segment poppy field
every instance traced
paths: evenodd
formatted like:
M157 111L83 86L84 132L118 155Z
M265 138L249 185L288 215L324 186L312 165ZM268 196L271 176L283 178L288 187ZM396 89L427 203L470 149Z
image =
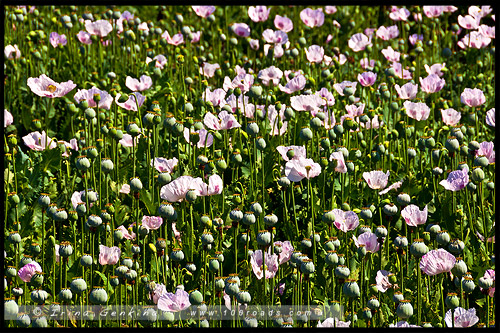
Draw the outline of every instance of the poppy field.
M3 257L5 327L116 327L127 328L191 327L251 328L380 327L495 327L495 8L487 6L17 6L4 6L4 190Z

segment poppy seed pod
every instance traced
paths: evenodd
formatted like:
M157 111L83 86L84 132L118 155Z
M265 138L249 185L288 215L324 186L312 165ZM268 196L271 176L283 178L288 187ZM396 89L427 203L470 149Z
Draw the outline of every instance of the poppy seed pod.
M272 227L273 226L278 222L278 217L274 214L267 214L264 218L264 223L267 225Z
M415 239L411 246L410 247L410 253L414 256L418 258L419 258L426 254L429 250L429 249L422 239Z
M313 138L313 134L311 129L308 127L302 127L302 128L299 133L299 136L302 140L307 141L311 140Z
M219 258L210 258L208 267L210 271L214 273L219 271L220 267L220 263L218 259Z
M70 284L70 289L75 293L81 294L79 293L81 293L87 289L87 285L85 281L81 278L74 278Z
M359 216L361 216L359 217L365 220L368 220L372 218L373 216L372 211L367 207L363 207L361 211Z
M462 258L458 257L451 271L453 274L459 277L463 277L468 270L467 265L463 260Z
M11 231L8 238L9 240L12 244L17 244L21 243L22 239L20 235L17 231L12 231L12 233Z
M76 168L80 171L84 172L88 169L90 168L91 164L90 165L90 161L85 155L81 155L83 156L78 157L76 161Z
M40 305L46 303L44 302L48 299L49 295L45 290L37 289L35 290L33 290L30 295L32 301Z
M447 307L453 310L453 309L457 308L460 304L460 298L458 297L456 293L449 292L451 293L448 293L445 299L445 303Z
M163 217L167 218L167 219L172 221L177 219L177 213L175 209L172 204L165 202L161 204L158 209L158 214Z
M471 176L472 180L477 183L478 183L485 179L485 174L483 170L482 170L480 166L476 166L473 170Z
M90 293L89 296L89 300L94 304L104 305L108 301L108 297L107 293L105 289L101 287L94 287Z
M307 258L303 260L302 261L300 265L300 269L302 273L308 275L314 273L315 269L315 268L314 264L312 260L313 259Z
M257 136L257 135L259 132L259 127L257 123L253 121L250 121L247 126L246 130L247 134L248 134L253 137Z
M396 311L397 316L402 319L406 319L410 318L413 314L413 308L409 300L401 300L398 305Z
M438 244L443 245L447 245L450 241L451 239L449 233L445 230L441 230L437 232L435 239Z
M59 247L59 255L66 258L70 256L73 252L73 248L71 244L68 242L66 241L61 243Z
M479 287L484 289L488 289L494 286L494 280L491 278L486 278L483 276L478 279L478 285Z
M371 296L367 303L367 307L372 310L377 309L380 307L380 303L377 297L375 296Z
M88 226L89 227L97 227L101 225L102 223L102 218L98 216L93 214L89 216L86 223Z
M35 274L31 277L30 282L31 285L35 287L39 287L43 284L44 278L44 273L42 272L35 272Z
M360 290L359 286L355 280L349 279L344 283L344 284L342 288L343 293L348 297L352 298L356 298L360 297Z
M311 239L307 238L306 238L302 239L302 240L300 244L303 248L307 249L312 247L312 244Z
M29 327L30 323L31 325L31 320L29 315L26 313L19 313L16 318L16 322L20 327L25 328Z
M463 291L466 293L472 293L476 287L472 277L463 276L462 281L461 280Z
M62 288L58 294L58 297L61 302L68 302L72 300L72 296L73 296L70 288Z
M103 158L101 161L101 168L104 173L109 173L114 169L114 165L111 159L109 158Z
M451 253L455 254L459 254L460 253L464 250L465 246L465 243L462 241L458 239L453 239L448 245L448 249Z
M404 248L408 246L408 241L406 237L404 236L398 235L394 240L394 245L398 248Z
M399 196L396 197L396 201L399 205L404 206L409 205L411 202L411 197L406 193L403 192L397 195Z
M174 248L170 254L170 257L173 261L178 262L183 260L185 256L184 255L183 251L179 248Z
M231 278L226 280L225 283L224 291L229 295L232 296L236 296L239 291L240 291L238 281L235 279Z
M341 264L337 266L334 271L335 276L342 279L347 279L350 275L350 271L348 267L342 264Z
M198 305L202 304L203 300L203 296L201 292L198 290L194 290L189 293L189 299L190 303L194 305Z
M136 192L141 191L143 187L142 183L139 178L135 177L133 178L131 178L129 182L130 190Z
M374 233L378 238L382 238L387 236L388 232L386 227L382 225L381 225L376 228Z
M246 304L250 303L252 299L252 298L249 292L245 290L240 290L236 295L236 297L239 303Z

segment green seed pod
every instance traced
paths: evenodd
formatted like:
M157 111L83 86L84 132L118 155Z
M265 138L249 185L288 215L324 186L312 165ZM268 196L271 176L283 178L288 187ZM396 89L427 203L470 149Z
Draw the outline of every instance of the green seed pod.
M132 191L137 192L141 191L143 187L142 183L139 178L135 177L133 178L131 178L129 182L131 192Z
M408 246L408 241L406 237L404 236L398 235L394 240L394 245L398 248L404 248Z
M429 250L429 249L422 239L415 239L411 246L410 247L410 253L414 256L418 258L419 258L426 254Z
M70 286L72 292L79 294L83 292L87 289L87 285L85 281L81 278L74 278L71 283Z
M313 138L313 134L311 129L308 127L302 127L302 128L299 133L300 138L305 141L308 141L312 139Z
M185 257L183 251L179 248L174 248L170 254L170 257L173 261L178 262L182 261L184 258Z
M189 293L189 299L190 303L194 305L198 305L202 304L203 300L203 296L201 292L198 290L194 290Z
M437 243L441 245L447 245L450 241L451 239L449 233L445 230L440 230L442 231L438 231L435 238Z
M308 258L304 258L306 259L303 259L300 265L300 271L304 274L308 275L314 273L315 269L314 263L313 263L312 259Z
M467 265L463 260L461 257L458 257L451 271L452 271L453 274L459 277L463 277L467 272L468 270Z
M410 318L413 314L413 308L409 300L401 300L398 305L396 311L397 316L402 319L406 319Z
M350 271L348 267L342 264L340 264L335 268L334 272L335 276L339 278L346 279L350 276Z
M271 234L269 231L265 230L260 230L257 235L256 238L257 243L261 246L266 246L270 244L271 242Z
M472 277L470 277L464 276L462 280L462 288L465 293L472 293L476 287Z
M350 298L356 298L360 297L360 290L359 286L355 280L349 279L343 284L342 290L344 294L345 295Z
M100 287L94 287L90 293L89 295L89 299L93 304L97 304L102 305L106 304L108 300L108 296L106 291L104 288Z

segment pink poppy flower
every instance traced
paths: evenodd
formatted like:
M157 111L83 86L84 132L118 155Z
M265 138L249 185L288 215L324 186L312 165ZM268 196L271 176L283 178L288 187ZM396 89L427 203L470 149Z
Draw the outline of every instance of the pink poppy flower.
M192 32L192 37L191 42L192 44L195 43L199 42L201 38L202 31L195 31L197 32Z
M457 125L460 121L461 117L461 113L457 111L452 108L447 108L449 109L441 110L442 120L445 124L449 126L453 126Z
M125 85L132 91L143 91L149 89L152 85L152 78L146 75L141 75L140 80L127 76Z
M215 6L191 6L194 12L199 16L205 18L212 14L216 9Z
M288 37L287 33L280 30L274 31L271 29L267 29L263 31L262 36L264 40L268 43L275 44L284 44L288 42Z
M495 163L495 158L494 143L493 141L487 142L486 141L479 143L480 147L476 152L476 156L485 156L488 160L490 164Z
M232 28L232 30L237 36L242 37L248 37L250 34L250 28L247 24L243 23L235 23L231 26Z
M409 36L409 41L411 45L415 45L416 44L418 40L423 40L423 35L415 34L413 34Z
M157 305L160 310L165 311L172 312L176 312L181 311L189 307L191 304L189 300L189 293L180 288L177 288L175 293L165 292L159 297Z
M403 181L399 181L392 184L386 188L381 191L379 191L379 195L382 195L389 192L389 191L393 189L397 189L402 186Z
M480 6L482 7L476 6L471 6L468 8L468 12L470 16L481 18L485 17L492 12L493 8L492 10L491 6Z
M357 118L361 115L362 115L364 111L365 105L364 103L360 103L359 106L355 104L346 105L345 108L347 112L347 115L343 117L341 117L341 122L347 117L353 118Z
M275 276L279 266L278 259L278 254L271 254L271 247L269 250L264 253L265 257L263 259L263 251L259 249L259 250L254 251L250 257L250 263L253 271L255 275L259 280L263 278L265 273L265 279L273 278Z
M117 264L120 258L121 252L120 248L116 246L110 247L108 247L104 245L99 245L99 263L104 266L105 265L113 265Z
M257 78L266 86L270 86L269 85L271 82L273 86L278 86L279 82L283 75L283 72L278 68L274 66L269 67L259 71Z
M492 108L486 112L486 124L492 127L495 127L495 108Z
M434 93L439 91L443 88L445 84L445 80L440 78L437 74L431 74L426 77L426 78L422 79L421 77L419 78L420 82L421 90L427 93Z
M376 279L376 284L377 290L384 293L389 289L393 286L392 285L389 281L388 274L389 276L390 272L385 270L378 270L376 276L375 281Z
M18 59L21 57L21 53L17 45L17 44L13 45L8 45L4 48L4 52L5 58L10 59L8 60Z
M219 107L223 107L226 103L225 97L226 93L225 89L219 88L215 89L213 92L207 87L204 94L204 98L205 102L211 102L213 106Z
M484 36L493 39L495 39L495 26L488 26L483 24L479 26L478 31Z
M57 139L48 137L44 131L40 134L37 130L36 132L32 132L22 138L25 145L31 149L37 151L42 151L47 148L52 149L57 147Z
M55 245L55 250L56 258L56 262L59 263L60 261L60 256L59 251L60 245L56 244Z
M479 49L484 48L490 44L491 40L492 39L488 37L483 35L480 31L471 31L470 33L465 35L461 40L457 42L457 44L460 48L465 49L470 48L468 47Z
M314 63L319 63L323 60L324 54L324 48L318 45L311 45L309 48L305 49L306 56L309 62Z
M283 87L280 83L279 85L279 89L283 92L288 93L286 94L291 94L297 91L303 90L305 86L307 81L304 75L300 74L288 81L286 85Z
M134 15L132 14L128 11L124 11L118 20L116 20L116 29L118 34L120 34L122 33L124 29L123 25L123 21L127 20L126 21L134 19ZM141 27L142 23L138 27L141 31ZM147 28L147 23L145 22L143 22L146 26ZM146 30L149 31L149 28Z
M316 163L311 159L305 158L300 158L298 159L293 159L287 162L285 166L285 175L289 180L294 182L298 182L305 178L309 179L318 176L321 172L321 168L320 164Z
M274 20L274 24L276 28L286 33L291 31L292 29L293 31L293 21L287 17L279 16L281 15L276 15Z
M322 26L324 22L324 14L321 8L319 9L314 10L310 8L305 8L307 9L303 9L300 13L300 17L303 23L307 26L311 28L318 27Z
M322 106L326 104L326 101L321 98L320 96L312 94L313 95L299 95L290 97L291 106L294 110L299 111L310 111L313 116L315 116Z
M386 173L385 173L381 171L375 171L365 172L363 173L363 177L371 189L384 189L387 185L388 180L390 173L389 169Z
M442 71L443 68L445 68L445 63L436 63L429 67L427 64L424 64L424 67L426 71L429 75L431 74L435 74L439 76L439 77L443 76L444 73Z
M339 328L344 327L346 328L351 327L351 321L344 322L335 317L328 317L330 318L326 318L322 323L319 319L316 327L323 328Z
M469 181L469 178L468 173L469 169L467 165L465 165L465 168L461 170L458 170L450 172L447 179L446 180L442 180L439 184L443 186L445 189L453 191L458 191L464 188L465 188Z
M172 223L172 229L174 236L175 239L179 242L181 242L181 234L176 228L176 223Z
M343 153L339 151L335 152L334 152L330 155L329 160L332 161L333 159L337 160L337 165L335 168L335 170L336 172L345 173L347 172L347 169L344 158Z
M437 274L450 272L454 265L455 265L456 259L454 255L441 248L436 250L432 250L422 256L420 263L420 268L426 275L430 276L437 275Z
M273 57L275 58L279 58L283 56L284 54L284 50L281 44L265 44L264 47L264 54L267 56L270 51L273 52Z
M398 94L399 98L404 99L408 99L410 100L415 99L418 92L418 85L409 82L400 87L397 83L395 86L395 88Z
M148 216L144 215L141 222L142 222L142 226L143 226L149 230L155 230L159 229L163 222L162 218L159 216Z
M217 174L214 174L210 176L208 180L208 184L206 192L203 193L203 195L208 195L208 196L221 194L223 189L223 181L221 177Z
M167 172L171 174L176 166L177 166L178 162L177 158L168 159L161 157L157 157L151 160L151 166L154 166L155 169L160 172Z
M138 111L137 105L138 103L139 108L141 107L145 100L147 98L138 92L134 92L129 95L127 102L121 103L118 101L121 95L120 93L117 94L115 98L115 103L121 107L127 110L136 111Z
M32 276L37 272L42 272L42 269L39 263L33 261L33 262L27 264L18 270L18 275L21 279L23 281L27 283L31 280Z
M394 25L386 28L385 26L381 26L377 29L376 34L377 37L385 41L390 40L399 36L399 30L397 26L398 25Z
M207 186L200 177L195 178L185 175L187 176L181 176L175 179L168 184L163 186L160 191L160 197L164 200L171 202L180 202L185 199L186 194L190 189L195 190L198 196L202 196L206 189Z
M232 83L232 88L234 89L238 87L241 89L242 93L245 93L249 91L254 81L254 77L250 74L245 74L241 73L243 74L239 74L232 80L231 85Z
M215 75L215 71L218 69L220 69L220 65L218 63L212 64L205 62L203 62L203 64L199 71L200 73L209 78L213 77Z
M369 71L362 73L358 74L358 80L362 86L366 87L368 86L372 86L375 82L377 78L377 74L370 71Z
M357 82L345 81L340 82L342 83L337 83L333 85L334 89L336 90L339 95L344 96L344 92L343 92L346 87L351 87L353 90L353 94L354 94L356 90Z
M13 117L11 113L8 110L4 109L4 128L5 128L13 123Z
M190 140L190 135L193 133L198 133L199 137L199 140L196 145L198 149L199 148L210 147L213 143L213 135L206 130L205 128L201 128L200 130L190 130L189 128L185 127L183 133L185 140L192 145L191 141Z
M472 89L468 88L465 88L461 95L461 102L466 105L470 107L476 107L481 105L485 103L486 99L484 93L480 89L476 88Z
M27 84L30 88L32 92L39 96L52 98L65 96L69 91L73 90L77 86L70 80L65 82L59 83L56 82L44 74L42 74L37 78L31 77L27 79Z
M272 136L280 135L281 136L287 131L288 121L285 120L285 116L284 114L287 106L283 105L280 110L276 110L275 105L269 105L267 114L271 128L269 134ZM280 127L280 121L282 125Z
M333 14L337 12L337 10L336 6L325 6L325 8L324 9L326 14Z
M458 18L458 23L461 27L465 29L472 30L478 29L481 17L474 17L470 15L464 15L466 16L459 15Z
M161 36L162 38L166 40L168 44L176 46L181 44L184 43L184 38L182 34L183 33L180 33L176 34L171 37L167 30L165 30Z
M78 151L78 143L75 137L68 142L62 140L58 141L59 144L63 144L65 146L66 150L61 156L68 157L71 155L70 149L76 151Z
M378 242L378 237L373 233L369 231L366 231L358 236L357 238L353 235L352 237L355 243L356 247L361 247L359 246L364 245L367 251L367 252L374 253L378 251L380 247L380 245Z
M430 18L433 18L441 16L445 8L445 6L423 6L423 10L425 15Z
M213 130L224 130L241 127L241 126L236 119L233 114L230 114L226 111L220 111L217 117L213 114L209 112L206 113L204 117L204 124L209 128Z
M266 6L250 6L248 9L248 15L252 21L257 22L263 22L267 20L268 19L271 8L268 9Z
M91 34L90 34L87 32L82 30L76 35L78 40L83 44L89 45L92 44Z
M132 231L131 225L127 230L123 225L120 225L117 229L121 231L125 239L132 240L136 238L136 234Z
M156 285L154 289L149 295L149 299L153 301L154 304L158 304L158 301L161 296L167 292L166 289L165 285L160 283L156 283Z
M418 102L404 101L403 106L406 110L406 112L409 117L418 121L426 120L429 116L430 112L430 108L423 102Z
M250 37L249 42L249 44L252 49L254 50L258 50L259 48L259 40L257 39L251 39Z
M288 161L290 160L287 155L287 154L289 150L293 150L294 154L293 158L291 159L299 159L306 158L306 148L303 146L299 146L292 145L288 146L277 146L276 149L279 153L283 159L283 160Z
M156 56L152 59L148 57L147 56L146 63L147 64L152 61L155 61L155 67L158 68L163 69L164 67L167 63L167 58L163 55L161 54Z
M80 103L83 100L87 101L90 108L98 106L98 108L109 110L111 105L113 101L113 97L108 93L93 86L91 89L85 90L86 89L80 90L80 88L74 96L76 103ZM94 100L94 96L100 95L100 100L97 104Z
M282 250L279 254L278 262L280 266L290 260L292 253L293 255L294 248L290 241L286 240L288 241L276 241L272 244L277 245L281 245L281 250Z
M59 45L63 45L63 46L67 44L67 39L65 35L64 34L60 35L56 32L51 32L49 38L49 40L52 46L55 48Z
M139 137L140 136L136 136L134 139L130 134L126 133L124 133L122 139L119 140L119 143L124 147L135 147L138 145Z
M381 50L381 52L388 61L393 62L399 62L400 58L400 52L395 51L391 46L389 46L386 48Z
M389 15L390 19L391 19L394 21L407 21L408 17L410 16L410 12L408 9L404 8L398 8L394 6L391 8L391 12Z
M130 185L128 184L123 184L119 191L119 193L125 194L129 194L130 192Z
M86 31L92 35L97 35L97 36L102 38L108 35L113 29L113 28L110 22L106 20L98 20L94 22L88 21L86 21L85 25Z
M393 62L392 64L391 62L391 66L395 71L395 76L396 76L401 79L405 79L408 80L412 79L412 73L407 69L402 67L402 64L398 62Z
M315 92L315 96L316 95L322 98L326 101L326 105L331 106L333 106L335 103L335 99L333 95L327 88L323 87L318 91Z
M467 310L461 307L458 307L453 310L451 309L446 312L445 317L445 322L448 327L463 328L470 327L476 324L479 320L479 318L476 314L476 308L471 308ZM454 312L452 316L452 311ZM451 321L454 320L454 323Z
M375 65L375 60L373 59L364 58L360 60L360 66L364 69L373 69Z
M404 219L407 225L412 227L416 227L419 225L425 224L427 220L428 213L427 208L427 204L422 211L421 209L420 211L419 207L413 204L411 204L402 209L401 211L401 215Z
M345 212L340 209L333 209L332 211L335 217L334 225L340 230L346 233L347 232L353 230L358 227L359 223L359 218L355 212L351 211L345 211Z
M348 42L348 46L355 52L363 51L368 45L372 45L371 40L371 35L370 38L366 35L362 33L357 33L353 35L352 35Z

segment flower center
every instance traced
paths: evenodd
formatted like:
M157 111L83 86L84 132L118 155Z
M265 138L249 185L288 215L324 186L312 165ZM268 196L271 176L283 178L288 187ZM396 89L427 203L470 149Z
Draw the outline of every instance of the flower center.
M52 93L56 91L56 86L55 86L51 84L47 86L46 90Z

